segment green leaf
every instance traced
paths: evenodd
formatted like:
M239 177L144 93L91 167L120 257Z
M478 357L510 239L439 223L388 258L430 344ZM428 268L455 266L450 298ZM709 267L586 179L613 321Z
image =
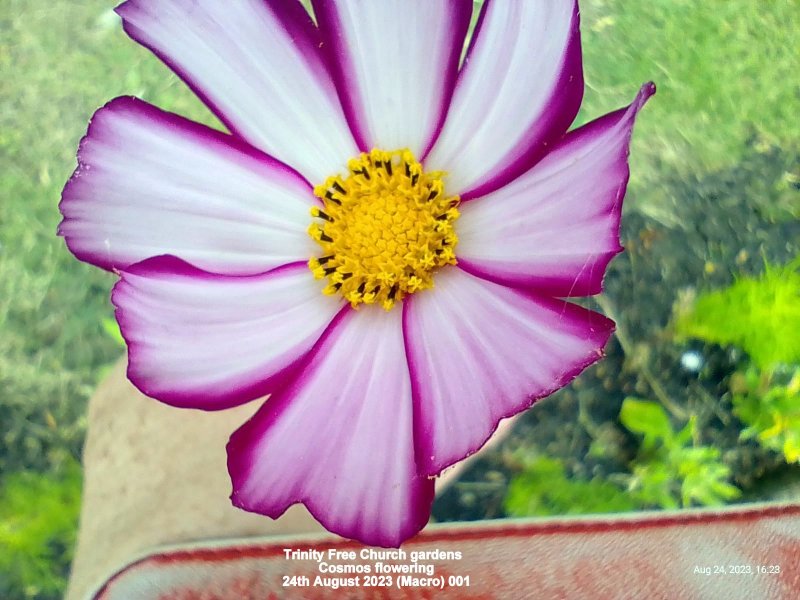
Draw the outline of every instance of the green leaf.
M625 427L631 431L645 436L649 441L660 440L668 440L672 438L673 432L668 416L664 408L658 403L629 397L624 400L620 412L620 420Z
M674 439L674 443L678 446L685 446L691 442L696 431L696 415L691 415L687 423L677 434Z
M742 348L761 369L768 369L782 363L787 364L800 362L800 303L800 255L791 263L782 267L765 266L765 272L758 278L740 278L731 286L722 290L706 292L698 297L692 309L677 317L675 325L676 333L682 337L689 337L723 345L733 345Z
M513 478L509 486L505 502L506 511L513 516L544 516L570 514L588 514L622 512L637 509L636 499L609 481L597 478L592 480L572 479L567 477L562 462L556 459L545 457L538 457L528 463L523 472Z
M655 506L668 509L677 509L679 505L676 494L676 478L669 465L659 457L646 461L638 461L634 464L631 485L636 496L644 506Z
M740 439L756 439L762 447L775 452L782 453L787 463L800 463L800 367L790 371L774 371L765 376L755 367L751 366L743 377L737 379L746 383L744 389L738 388L733 394L733 404L734 414L747 426L740 432Z
M42 474L24 471L4 476L0 493L0 589L5 584L11 584L13 589L25 589L37 597L63 593L76 535L81 495L81 469L74 461L70 461L60 473Z
M118 344L123 347L125 346L125 341L122 335L118 324L115 319L105 318L101 322L102 328L109 336L112 339Z

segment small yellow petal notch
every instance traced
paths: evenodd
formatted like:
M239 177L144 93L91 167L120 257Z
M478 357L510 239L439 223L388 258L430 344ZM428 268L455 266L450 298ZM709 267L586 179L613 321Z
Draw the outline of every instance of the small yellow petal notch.
M453 225L459 214L457 207L460 201L459 196L445 196L442 172L425 172L409 150L387 151L374 149L348 161L348 177L332 176L314 189L314 194L322 200L323 207L312 207L311 214L315 219L307 232L322 248L321 256L310 259L308 265L316 279L328 278L328 284L323 292L328 295L341 294L355 309L361 304L380 304L387 312L407 295L433 286L433 272L443 266L456 264L455 246L458 240Z

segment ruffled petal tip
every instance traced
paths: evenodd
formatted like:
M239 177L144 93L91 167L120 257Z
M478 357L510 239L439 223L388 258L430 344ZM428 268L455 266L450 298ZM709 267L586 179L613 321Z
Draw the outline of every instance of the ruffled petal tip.
M174 406L214 410L228 408L263 396L287 385L293 379L305 356L343 305L339 302L321 293L321 284L310 276L305 263L287 265L264 274L246 277L215 275L198 269L174 257L160 256L139 263L121 272L121 279L114 287L112 297L121 331L129 347L128 378L145 394Z
M629 177L628 154L636 114L656 91L653 83L646 83L629 106L604 116L567 134L540 162L505 187L483 197L462 205L459 223L459 266L478 276L510 286L528 288L543 294L558 297L591 296L601 291L604 274L611 259L622 250L619 233L622 204Z
M242 509L277 518L293 503L302 503L328 531L371 545L395 547L418 532L428 522L434 491L434 481L418 474L414 462L411 387L404 354L399 310L387 312L374 306L357 311L345 310L328 329L306 361L306 368L292 385L277 392L251 420L233 434L228 445L228 465L233 485L232 502Z
M315 245L305 233L309 209L314 202L310 186L294 171L236 138L165 111L133 97L119 97L97 110L78 149L78 167L63 190L59 207L64 218L57 230L77 258L108 270L123 269L139 261L163 254L175 255L203 269L230 274L255 274L297 260L306 260Z
M518 413L567 384L585 368L603 357L603 349L614 329L614 322L601 315L565 301L522 292L475 277L459 269L451 269L438 275L435 289L415 294L404 306L404 329L414 397L416 459L419 472L432 476L476 451L489 439L501 419Z

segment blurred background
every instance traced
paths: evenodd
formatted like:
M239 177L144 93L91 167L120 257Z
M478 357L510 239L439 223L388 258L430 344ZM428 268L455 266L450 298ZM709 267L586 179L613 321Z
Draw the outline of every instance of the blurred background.
M800 174L800 83L796 50L800 45L800 0L655 0L645 3L610 0L581 1L586 94L577 125L629 103L643 81L655 80L659 91L639 116L631 151L631 178L621 232L627 251L612 262L603 296L583 303L616 319L619 327L604 360L524 416L502 446L482 456L434 506L438 521L706 506L757 500L800 499ZM75 152L92 112L116 95L133 95L218 128L215 119L161 63L124 35L110 0L0 0L0 439L0 598L59 598L63 592L76 531L81 482L80 457L87 399L112 363L124 353L108 296L115 277L73 259L56 233L60 191L76 165Z

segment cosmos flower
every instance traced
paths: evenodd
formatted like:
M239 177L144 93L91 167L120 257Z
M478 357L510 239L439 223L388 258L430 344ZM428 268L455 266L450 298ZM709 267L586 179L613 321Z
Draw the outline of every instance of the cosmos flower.
M127 33L158 56L187 83L231 132L221 133L127 96L98 109L78 150L78 168L63 190L61 234L76 257L121 275L111 297L129 350L129 379L145 394L174 406L216 411L271 394L255 416L232 435L228 448L233 504L277 519L293 503L302 502L328 530L372 545L397 546L428 522L437 473L481 448L501 419L516 414L566 384L600 356L614 326L612 321L563 299L599 293L606 264L621 250L618 234L621 206L629 174L627 153L635 116L655 88L645 84L631 105L568 133L584 95L577 2L487 0L462 63L473 0L314 0L316 22L293 0L128 0L117 9Z

